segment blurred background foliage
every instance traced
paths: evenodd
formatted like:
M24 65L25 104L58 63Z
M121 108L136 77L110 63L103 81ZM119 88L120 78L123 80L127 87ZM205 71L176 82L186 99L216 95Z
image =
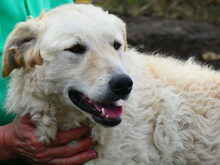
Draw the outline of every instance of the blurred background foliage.
M91 2L94 4L101 6L107 9L112 12L122 16L138 16L142 15L154 17L165 18L170 18L190 20L197 21L203 21L213 23L220 22L220 0L92 0ZM85 2L87 0L80 0Z

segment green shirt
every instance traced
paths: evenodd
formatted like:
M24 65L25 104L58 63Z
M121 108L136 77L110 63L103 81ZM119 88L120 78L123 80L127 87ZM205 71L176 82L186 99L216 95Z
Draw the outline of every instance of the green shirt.
M36 17L40 14L41 10L44 9L47 11L59 5L67 3L71 3L74 1L72 0L0 0L0 56L2 56L2 52L5 41L8 35L13 29L16 23L20 22L25 21L27 17L31 15L31 16ZM1 76L0 81L0 126L8 123L12 121L14 115L10 114L6 114L4 108L3 109L6 96L7 87L8 79L10 78L3 79ZM4 163L0 162L1 165L25 165L25 163L24 162L14 161L9 161ZM2 68L2 60L0 60L0 68Z

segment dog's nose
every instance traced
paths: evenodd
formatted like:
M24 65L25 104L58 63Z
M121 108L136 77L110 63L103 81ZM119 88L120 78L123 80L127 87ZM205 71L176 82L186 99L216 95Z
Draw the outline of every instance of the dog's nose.
M129 76L125 74L118 74L120 75L116 75L111 78L110 83L110 87L113 93L119 96L120 97L124 97L130 93L132 89L133 82Z

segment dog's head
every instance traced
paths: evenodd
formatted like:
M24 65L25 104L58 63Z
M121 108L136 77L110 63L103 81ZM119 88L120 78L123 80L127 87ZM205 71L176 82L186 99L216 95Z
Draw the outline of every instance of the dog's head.
M125 24L119 18L91 5L79 5L74 4L70 5L63 5L45 14L36 19L31 19L26 22L20 23L16 26L15 30L11 33L5 45L3 61L3 77L8 76L13 69L22 68L27 72L38 72L44 82L43 91L48 95L55 94L59 95L66 104L80 111L89 116L95 121L106 126L114 126L121 122L122 107L117 102L121 99L126 99L131 91L133 83L131 79L126 73L122 60L127 47Z

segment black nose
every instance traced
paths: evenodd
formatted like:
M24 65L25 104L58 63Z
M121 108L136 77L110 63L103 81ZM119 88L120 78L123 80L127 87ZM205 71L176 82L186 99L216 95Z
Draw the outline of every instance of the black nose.
M132 88L133 82L129 76L125 74L118 74L120 75L116 75L111 78L110 83L110 87L113 93L120 97L123 97L127 95L131 92Z

